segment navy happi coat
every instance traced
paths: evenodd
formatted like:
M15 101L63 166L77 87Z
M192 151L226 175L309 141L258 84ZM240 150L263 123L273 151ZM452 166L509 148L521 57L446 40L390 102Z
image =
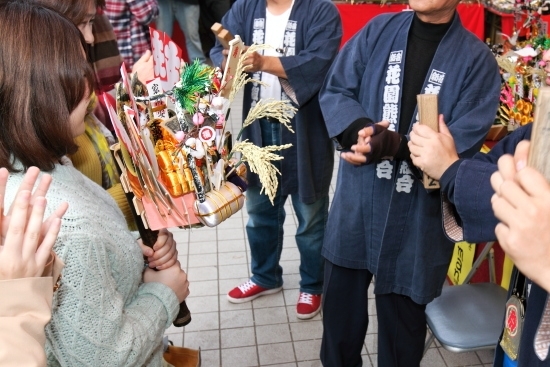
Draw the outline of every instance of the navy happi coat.
M397 293L408 296L420 304L426 304L440 294L454 246L444 235L441 222L440 190L429 192L423 188L421 177L410 161L398 161L384 160L378 164L355 166L341 160L338 174L337 187L329 215L322 254L335 265L357 269L367 269L375 275L375 294ZM408 32L413 18L413 11L380 15L372 20L343 47L330 70L320 94L320 102L330 137L337 137L355 120L366 117L376 121L389 120L391 130L399 130L398 121ZM455 14L452 24L439 45L423 85L422 93L439 94L439 109L455 139L457 150L462 157L471 156L479 150L494 119L499 100L500 78L495 58L485 44L462 26L459 17Z
M291 124L295 134L282 127L281 144L291 143L293 147L280 151L283 156L280 185L283 195L298 193L301 201L305 203L311 203L328 194L334 162L334 149L327 132L319 105L318 94L325 76L337 53L341 41L342 31L340 16L334 4L329 0L295 0L286 28L284 46L286 53L280 59L287 76L287 81L280 79L285 93L282 98L290 99L299 109ZM266 0L237 0L222 20L222 25L234 35L239 35L246 46L264 43L266 8ZM247 83L244 90L243 120L254 104L262 98L258 84ZM244 130L243 139L247 139L262 147L260 124L254 123ZM209 54L215 65L222 65L222 47L218 41ZM261 186L257 175L248 172L249 185ZM256 73L251 76L259 81L261 73Z
M442 191L453 205L463 231L462 236L456 240L462 240L472 243L478 243L496 240L495 227L499 222L494 215L491 203L491 198L494 193L490 181L491 175L498 170L497 161L503 154L513 154L517 145L521 140L530 139L532 124L528 124L518 129L500 141L486 154L479 152L471 159L459 160L446 170L440 180ZM446 225L451 222L443 221Z
M447 193L448 198L454 205L463 230L463 240L476 243L496 240L494 231L498 221L492 211L491 198L494 193L490 183L490 176L498 170L497 161L503 154L513 154L517 145L521 140L530 139L533 124L528 124L518 129L500 141L486 154L478 153L472 159L456 162L441 178L442 189ZM536 355L534 349L534 338L543 313L548 293L533 282L526 303L526 312L520 344L518 367L535 367L550 366L550 357L542 362ZM494 366L499 367L503 366L504 353L500 345L496 345ZM512 274L512 279L516 278Z

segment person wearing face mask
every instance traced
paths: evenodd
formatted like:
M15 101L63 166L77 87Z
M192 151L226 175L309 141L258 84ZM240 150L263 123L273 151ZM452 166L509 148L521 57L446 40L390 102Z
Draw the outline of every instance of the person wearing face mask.
M542 52L544 53L543 54L541 62L542 65L546 74L545 83L546 85L550 85L550 50L546 50Z

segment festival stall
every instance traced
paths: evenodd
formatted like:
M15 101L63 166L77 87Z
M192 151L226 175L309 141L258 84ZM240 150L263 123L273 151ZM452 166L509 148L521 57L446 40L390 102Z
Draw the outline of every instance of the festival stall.
M336 2L335 4L339 11L342 19L343 27L343 32L342 45L374 17L380 14L386 13L403 11L409 9L407 2L387 2L383 4L379 3L366 3ZM458 12L460 17L465 27L475 34L481 39L484 40L484 6L477 2L469 3L459 3Z

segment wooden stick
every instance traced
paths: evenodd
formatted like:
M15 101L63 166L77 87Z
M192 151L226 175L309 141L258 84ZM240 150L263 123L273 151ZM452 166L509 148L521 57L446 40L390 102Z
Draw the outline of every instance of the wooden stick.
M237 67L244 45L240 37L237 35L229 44L229 53L227 61L221 83L222 89L219 95L225 98L229 98L235 75Z
M550 96L550 87L541 87L536 100L535 113L531 137L531 142L529 154L528 165L534 168L538 171L550 182Z
M232 34L227 30L223 28L223 26L219 23L214 23L211 28L212 31L216 36L221 45L225 48L223 49L229 49L229 42L234 38Z
M431 127L434 131L438 132L438 104L437 95L433 94L418 94L417 97L418 113L419 119L419 123ZM440 188L439 182L436 180L430 177L425 173L423 175L423 183L425 188L430 189L436 189Z
M223 27L220 23L216 22L211 26L211 30L216 36L223 28Z

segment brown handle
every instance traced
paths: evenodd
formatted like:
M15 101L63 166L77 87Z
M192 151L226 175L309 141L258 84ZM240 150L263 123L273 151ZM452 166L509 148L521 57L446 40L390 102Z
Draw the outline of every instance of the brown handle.
M156 242L158 237L159 232L147 228L146 229L141 219L137 218L136 220L139 233L140 233L143 244L147 246L152 248ZM185 301L180 304L180 308L178 314L172 324L177 327L181 327L185 326L191 322L191 315ZM132 204L131 206L133 211L135 210Z
M129 188L123 184L124 191L131 211L142 240L143 244L152 248L156 242L158 237L158 232L145 227L142 219L138 214L134 205L133 198L134 200L134 195ZM191 319L191 314L184 300L180 305L180 309L176 318L173 323L175 327L182 327L190 323ZM120 151L116 146L111 147L111 148L118 164L119 173L121 177L121 182L124 182L125 176L126 174L122 166L122 161L119 157Z

